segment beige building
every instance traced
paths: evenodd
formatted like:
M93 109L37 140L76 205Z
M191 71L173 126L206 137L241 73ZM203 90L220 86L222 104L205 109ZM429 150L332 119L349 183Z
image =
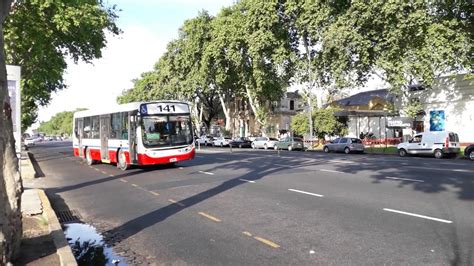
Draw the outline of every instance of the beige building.
M267 136L272 137L277 137L290 129L291 119L296 113L303 110L304 103L298 92L286 92L280 101L272 104L272 112L269 117L265 131ZM243 98L240 98L235 100L231 107L232 127L232 135L245 137L252 136L260 136L261 134L259 125L258 125L247 99Z

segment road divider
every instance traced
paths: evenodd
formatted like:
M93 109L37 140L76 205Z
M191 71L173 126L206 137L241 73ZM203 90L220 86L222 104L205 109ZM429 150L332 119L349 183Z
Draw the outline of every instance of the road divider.
M412 213L397 210L385 208L382 210L389 212L397 213L420 218L436 221L444 223L452 223L452 221L437 218L423 215Z
M324 197L324 195L313 193L299 190L293 189L287 189L290 191L299 193L313 196L320 197Z

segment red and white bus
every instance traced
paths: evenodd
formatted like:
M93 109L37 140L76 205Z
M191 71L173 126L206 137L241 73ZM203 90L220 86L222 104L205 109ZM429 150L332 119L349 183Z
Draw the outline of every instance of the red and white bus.
M194 159L195 151L191 118L188 103L178 101L157 101L155 102L138 102L125 104L101 111L82 111L74 113L73 126L73 143L74 155L85 159L89 166L98 162L111 163L116 163L118 168L125 170L132 165L142 165L173 164L180 161Z

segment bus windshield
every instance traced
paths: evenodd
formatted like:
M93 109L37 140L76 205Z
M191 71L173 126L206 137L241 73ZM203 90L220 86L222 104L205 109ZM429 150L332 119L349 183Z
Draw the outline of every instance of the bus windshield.
M142 129L143 133L142 135L144 146L148 148L161 147L188 145L193 143L192 129L191 122L189 115L154 115L150 116L144 116L142 120Z

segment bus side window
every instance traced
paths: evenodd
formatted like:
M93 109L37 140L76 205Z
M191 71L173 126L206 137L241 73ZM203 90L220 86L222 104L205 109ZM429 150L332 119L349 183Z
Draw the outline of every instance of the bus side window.
M83 136L81 137L86 138L90 138L91 123L91 119L90 117L86 117L84 118L83 129Z
M121 139L124 140L128 140L128 122L129 118L128 117L128 113L124 112L123 114L122 112L122 120L121 135Z
M79 138L78 131L78 120L77 117L74 121L74 136L77 138Z
M91 138L100 138L100 131L99 116L95 116L91 117Z
M111 134L111 138L113 139L117 139L121 138L122 125L121 122L122 124L121 118L122 120L122 114L120 113L113 113L111 117L111 129L112 127Z

